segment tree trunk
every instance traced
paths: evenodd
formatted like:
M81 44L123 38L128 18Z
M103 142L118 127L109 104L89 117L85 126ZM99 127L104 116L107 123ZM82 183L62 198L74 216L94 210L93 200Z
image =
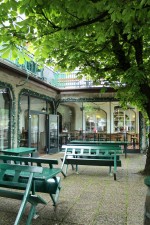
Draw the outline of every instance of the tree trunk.
M150 175L150 145L148 146L147 155L145 167L143 173L145 175ZM150 142L150 132L149 134L149 144Z
M147 115L150 122L150 89L149 85L144 84L146 85L141 85L141 91L144 91L141 93L144 93L148 100L146 104L145 105L145 110L147 113ZM150 175L150 131L148 135L148 139L149 143L148 144L147 155L145 167L143 173L145 175Z

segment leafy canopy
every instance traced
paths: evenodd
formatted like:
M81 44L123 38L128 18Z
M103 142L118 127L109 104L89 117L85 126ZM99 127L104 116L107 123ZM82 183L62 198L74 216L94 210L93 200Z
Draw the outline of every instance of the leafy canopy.
M89 76L99 85L101 77L110 83L110 85L118 90L118 96L121 100L123 104L130 103L139 107L139 109L145 110L150 118L150 74L149 58L150 52L149 48L150 38L150 0L71 0L0 0L0 23L1 29L0 40L2 47L1 51L2 57L7 57L11 53L13 58L19 57L21 64L26 56L24 55L17 46L23 46L25 51L27 49L34 54L36 60L40 63L45 63L49 65L54 65L56 69L61 69L65 71L72 71L79 67L80 75Z

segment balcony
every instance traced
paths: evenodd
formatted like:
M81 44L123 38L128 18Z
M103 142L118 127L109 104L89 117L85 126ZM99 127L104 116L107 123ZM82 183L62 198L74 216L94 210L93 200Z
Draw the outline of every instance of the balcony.
M71 73L64 73L54 72L52 68L45 66L41 69L42 68L39 68L38 64L33 61L28 61L30 62L25 61L24 64L19 64L18 60L7 59L3 60L18 68L19 69L20 69L31 76L32 76L45 82L46 83L58 88L62 88L61 89L66 88L70 89L70 88L74 89L79 88L87 88L92 87L94 86L93 81L89 80L87 80L84 78L83 77L80 81L77 77L77 72L79 71L75 71Z
M73 89L77 88L86 87L91 87L93 86L93 82L89 80L85 80L85 78L84 78L80 80L77 77L77 72L73 72L69 74L63 73L54 73L54 77L51 81L51 83L52 85L57 87L60 88L73 88Z

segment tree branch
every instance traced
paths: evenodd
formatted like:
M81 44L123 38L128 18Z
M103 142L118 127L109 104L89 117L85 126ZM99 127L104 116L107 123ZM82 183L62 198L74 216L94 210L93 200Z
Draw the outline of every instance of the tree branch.
M133 46L135 50L135 57L137 64L138 68L141 68L143 65L143 42L142 37L139 37L139 38L135 40L132 42L131 43Z
M56 25L51 21L48 19L43 10L41 10L41 13L46 20L50 23L53 29L57 29L56 28L60 30L62 28Z
M130 68L130 62L128 57L126 57L125 52L122 45L120 44L118 34L117 34L113 37L112 38L112 49L119 63L118 66L119 64L119 68L125 71Z
M92 19L85 21L82 22L71 26L67 28L66 26L66 29L71 30L76 29L80 27L90 25L94 23L102 21L100 22L102 22L105 17L108 16L108 12L106 11L104 12L93 19Z
M96 73L100 73L98 74L110 71L115 69L119 66L116 65L106 66L103 68L99 68L99 63L94 61L95 60L91 60L91 61L85 59L86 63L83 65L91 67L92 69L96 71Z

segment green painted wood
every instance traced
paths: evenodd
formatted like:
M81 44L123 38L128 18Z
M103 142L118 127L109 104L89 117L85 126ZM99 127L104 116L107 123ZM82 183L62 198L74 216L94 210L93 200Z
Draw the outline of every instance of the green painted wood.
M17 215L14 225L18 225L20 221L26 206L26 204L28 201L28 197L29 197L32 184L33 174L33 172L31 172L27 183L25 191L23 195L22 201Z
M100 159L102 158L98 159L80 158L67 158L66 161L67 164L79 165L83 165L98 166L114 166L114 159ZM117 160L117 166L121 167L121 160Z
M150 176L148 176L144 179L144 183L149 187L150 187Z
M76 154L88 154L92 155L93 154L97 155L102 154L115 154L113 153L118 154L122 154L123 152L120 146L119 145L117 146L106 145L102 146L88 145L89 146L85 145L87 146L81 145L82 146L78 145L63 145L62 148L65 152L66 147L67 149L67 153L71 152L72 153L74 152Z
M30 202L33 210L28 213L29 217L28 221L25 225L30 225L34 214L31 212L35 211L35 207L38 203L45 204L46 204L45 200L44 200L40 197L37 194L34 198L32 188L33 184L33 178L35 173L42 174L43 170L43 168L42 167L32 166L20 165L3 163L1 164L0 165L0 196L10 198L21 200L21 203L14 225L18 225L19 224L23 214L26 207L27 202ZM22 172L28 173L28 177L26 177L26 183L21 181L20 176ZM13 171L12 176L11 174L11 179L7 179L8 174L8 171ZM24 189L24 192L17 192L13 190L16 189ZM7 188L9 189L7 191L6 187Z
M4 171L8 170L12 170L22 172L20 171L28 172L37 173L41 173L43 172L43 168L42 167L32 166L21 165L11 164L6 164L2 163L4 164L0 164L0 169L2 170L6 170Z
M80 154L76 154L75 157L78 158L85 159L83 158L90 159L110 159L114 160L114 156L113 155L109 156L111 155L102 155L104 154L100 155L92 155L86 154L82 155ZM119 160L120 158L119 154L118 156L117 154L116 159ZM63 161L63 157L61 157L61 161ZM69 158L69 154L67 154L68 158ZM70 154L71 158L72 156L72 154Z
M54 165L58 165L58 160L54 159L47 159L39 157L26 157L14 156L4 155L0 155L0 160L4 161L5 162L9 162L10 160L14 162L19 162L24 163L28 165L32 165L30 164L33 163L37 165L37 166L48 165L51 169L53 166Z
M34 180L42 181L44 182L51 178L51 177L55 177L57 174L61 173L61 168L51 168L53 169L46 167L40 167L44 170L43 171L42 173L38 173L34 174ZM30 173L26 171L21 171L20 175L20 179L23 178L27 177L28 178ZM14 176L14 172L15 174L14 170L7 170L6 175L13 176Z
M8 155L21 155L30 154L31 152L31 154L36 151L36 148L24 147L21 147L17 148L13 148L1 150L2 153Z
M92 140L94 141L90 140L89 141L87 140L73 140L69 142L72 144L82 144L80 143L85 144L90 144L88 143L95 144L99 144L97 145L102 144L114 144L112 145L116 144L117 145L130 144L130 142L126 141L96 141Z
M12 156L6 155L0 155L0 159L4 164L7 163L14 163L18 165L18 163L22 165L29 165L40 166L42 169L42 173L35 173L33 178L34 182L34 188L35 192L39 192L48 193L53 201L53 205L57 205L56 204L58 200L58 195L61 185L61 179L56 176L60 173L64 173L63 172L61 168L54 168L54 165L58 165L58 160L54 159L49 159L29 157ZM27 183L27 180L29 176L29 172L27 171L21 171L19 180L23 182L21 183ZM7 174L5 174L7 181L11 181L14 176L14 170L7 170ZM21 189L24 189L23 185L22 187L18 187Z
M121 167L121 163L120 156L122 154L122 150L120 146L116 146L116 147L108 145L109 146L97 146L93 145L89 146L82 146L84 145L78 146L65 145L61 147L65 149L65 153L64 156L62 160L62 171L66 163L66 168L64 173L67 174L68 166L69 164L74 165L76 165L76 172L78 172L78 165L83 165L102 166L109 166L109 170L111 173L111 168L113 165L114 169L114 180L116 180L116 176L117 166L120 167Z
M34 167L28 166L24 166L13 164L15 165L9 164L0 164L0 185L2 186L6 186L7 188L7 186L11 188L26 188L26 184L22 183L19 182L20 175L22 171L24 172L28 172L28 177L29 179L30 173L42 173L43 169L42 167L38 167L32 166ZM9 181L5 180L5 176L6 176L8 170L14 171L13 172L12 180Z
M98 146L105 145L116 146L120 145L124 146L125 159L127 156L127 146L131 143L127 141L96 141L92 140L94 141L88 140L90 141L86 140L73 140L68 144L78 144L85 145L83 144L88 145L86 144L95 145L100 145Z

